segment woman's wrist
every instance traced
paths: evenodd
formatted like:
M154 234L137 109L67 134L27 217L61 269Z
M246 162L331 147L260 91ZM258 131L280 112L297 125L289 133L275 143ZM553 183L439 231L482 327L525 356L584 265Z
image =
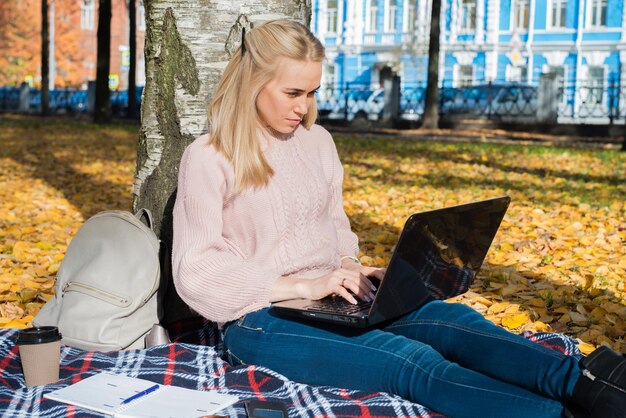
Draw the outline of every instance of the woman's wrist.
M360 260L356 257L354 256L346 255L341 257L341 262L343 265L344 260L350 260L356 264L361 265L361 264Z
M357 271L359 271L360 270L362 266L358 258L350 256L344 256L342 257L341 258L341 268Z
M276 281L271 291L270 298L270 302L274 302L291 299L302 298L309 298L310 293L309 280L298 278L281 276Z

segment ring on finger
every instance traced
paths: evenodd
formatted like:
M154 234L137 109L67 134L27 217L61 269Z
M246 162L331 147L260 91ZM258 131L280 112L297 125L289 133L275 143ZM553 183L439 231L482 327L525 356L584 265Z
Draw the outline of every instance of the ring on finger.
M344 287L345 287L345 282L347 279L348 278L343 278L342 283L341 281L341 286Z

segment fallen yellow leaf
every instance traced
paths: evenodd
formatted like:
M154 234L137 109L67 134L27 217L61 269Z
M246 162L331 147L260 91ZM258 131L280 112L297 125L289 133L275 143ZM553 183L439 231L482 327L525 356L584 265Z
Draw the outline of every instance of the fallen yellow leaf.
M530 321L529 315L524 312L518 314L509 316L502 318L501 322L502 326L503 326L509 329L517 329L521 327Z

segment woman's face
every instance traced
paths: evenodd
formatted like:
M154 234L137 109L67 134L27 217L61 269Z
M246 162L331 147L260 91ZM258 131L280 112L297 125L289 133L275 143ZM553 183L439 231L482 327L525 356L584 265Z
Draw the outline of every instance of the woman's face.
M263 125L281 133L291 133L297 128L315 97L315 92L320 86L322 67L321 62L303 61L281 58L276 76L264 86L257 98L256 106Z

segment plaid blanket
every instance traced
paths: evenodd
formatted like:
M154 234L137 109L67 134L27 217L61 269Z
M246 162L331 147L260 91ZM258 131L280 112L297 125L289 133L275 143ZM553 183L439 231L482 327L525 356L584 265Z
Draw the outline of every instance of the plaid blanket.
M0 413L2 417L101 417L103 415L42 398L44 394L77 382L101 371L106 371L146 379L158 383L202 390L213 390L238 396L241 400L219 414L231 417L246 417L244 406L246 400L255 399L281 401L287 404L290 417L444 417L428 409L396 396L380 392L374 393L330 387L315 387L294 382L267 368L252 366L232 367L221 358L222 347L218 332L212 324L204 321L189 321L170 328L170 334L174 340L172 344L157 346L148 349L104 353L84 351L67 347L62 348L60 379L56 384L27 388L24 381L16 342L18 333L17 329L0 329ZM525 333L525 337L556 350L573 355L580 354L571 338L558 334L535 334Z

